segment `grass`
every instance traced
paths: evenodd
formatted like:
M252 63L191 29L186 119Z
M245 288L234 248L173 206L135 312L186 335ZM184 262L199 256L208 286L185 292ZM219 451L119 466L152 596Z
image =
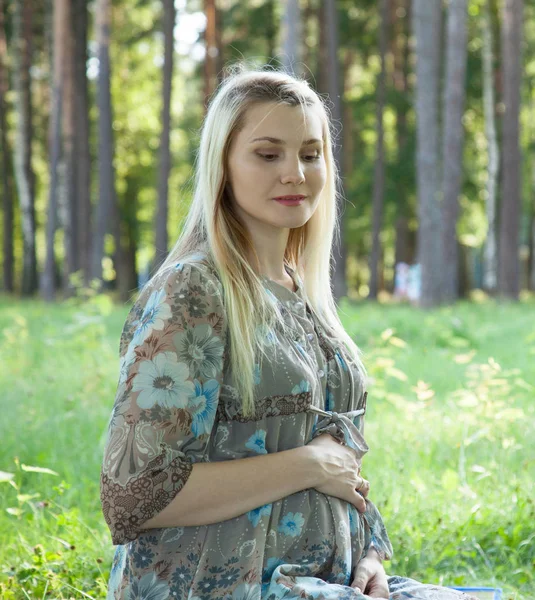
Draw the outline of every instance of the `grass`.
M444 585L483 585L503 587L505 600L527 600L535 597L535 484L534 398L535 382L535 304L529 300L518 304L460 303L454 307L422 312L409 306L344 302L340 312L344 324L363 350L370 377L366 436L371 448L364 462L365 476L371 481L371 497L381 509L395 549L394 560L386 565L388 572ZM113 552L110 536L100 511L98 485L105 430L113 402L118 374L118 341L128 306L114 305L108 297L98 296L87 302L75 301L54 305L0 296L1 412L0 437L0 539L0 597L5 600L47 598L104 598Z

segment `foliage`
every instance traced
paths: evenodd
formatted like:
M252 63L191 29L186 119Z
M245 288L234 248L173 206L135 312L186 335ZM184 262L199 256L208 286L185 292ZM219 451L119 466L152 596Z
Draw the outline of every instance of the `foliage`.
M535 592L533 577L535 558L532 524L534 519L535 443L532 436L535 339L532 299L519 304L500 304L487 300L422 313L409 306L342 302L341 315L346 327L364 351L370 377L366 434L371 450L364 463L366 476L371 482L371 495L382 511L396 551L389 572L450 585L496 584L506 590L505 600L529 600ZM109 297L85 291L61 306L0 297L2 419L0 426L0 597L10 600L33 598L104 598L114 550L100 510L98 486L105 430L111 410L118 373L118 341L128 306L113 306Z

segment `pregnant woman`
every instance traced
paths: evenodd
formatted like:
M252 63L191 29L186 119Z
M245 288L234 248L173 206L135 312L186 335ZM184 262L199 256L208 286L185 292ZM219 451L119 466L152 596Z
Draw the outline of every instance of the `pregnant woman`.
M361 460L368 448L362 435L366 408L366 373L356 345L341 325L331 291L330 262L334 234L340 230L337 196L337 176L332 148L332 123L322 99L305 82L279 71L236 69L221 85L210 104L202 129L192 204L180 236L162 266L141 291L126 320L120 342L120 372L114 407L110 418L101 475L101 503L116 549L108 590L109 600L194 600L365 599L471 600L466 594L400 577L387 577L383 565L393 551L379 512L369 498L369 483L360 476Z

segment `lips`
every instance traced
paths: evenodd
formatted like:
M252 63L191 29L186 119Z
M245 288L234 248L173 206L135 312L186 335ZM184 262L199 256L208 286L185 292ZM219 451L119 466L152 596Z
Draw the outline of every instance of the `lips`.
M274 198L274 200L281 201L297 201L302 200L306 198L306 196L302 195L290 195L286 196L283 196Z

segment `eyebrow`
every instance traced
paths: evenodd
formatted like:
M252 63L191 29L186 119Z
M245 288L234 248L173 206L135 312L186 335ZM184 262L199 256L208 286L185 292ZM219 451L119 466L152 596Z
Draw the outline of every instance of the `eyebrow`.
M250 141L251 143L258 141L268 141L277 144L282 145L286 145L285 141L280 139L267 136L256 138ZM322 140L315 138L310 138L312 139L305 140L302 145L304 146L309 145L315 143L322 143Z

